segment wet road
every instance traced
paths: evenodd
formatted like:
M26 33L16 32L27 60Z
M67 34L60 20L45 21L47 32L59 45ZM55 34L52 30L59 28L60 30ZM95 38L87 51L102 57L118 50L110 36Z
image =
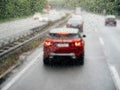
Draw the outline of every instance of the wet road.
M85 21L84 32L87 36L84 40L85 40L85 62L84 66L74 65L66 65L68 66L61 65L52 67L48 66L44 66L42 60L42 56L43 52L42 51L42 47L40 47L33 52L27 59L27 63L19 70L14 74L9 77L8 80L5 81L2 86L2 90L117 90L117 88L119 84L119 77L117 77L118 81L117 85L116 82L116 75L120 75L120 49L119 44L120 46L120 29L119 31L120 26L114 27L105 27L104 24L104 18L103 16L99 16L94 14L84 13L83 17ZM114 73L114 71L115 70L118 73ZM114 68L114 70L113 71L113 66Z

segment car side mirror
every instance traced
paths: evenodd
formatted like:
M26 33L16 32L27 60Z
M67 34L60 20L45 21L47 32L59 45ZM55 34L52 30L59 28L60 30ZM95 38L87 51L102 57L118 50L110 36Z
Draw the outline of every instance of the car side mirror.
M87 37L85 36L87 35L82 35L83 38Z

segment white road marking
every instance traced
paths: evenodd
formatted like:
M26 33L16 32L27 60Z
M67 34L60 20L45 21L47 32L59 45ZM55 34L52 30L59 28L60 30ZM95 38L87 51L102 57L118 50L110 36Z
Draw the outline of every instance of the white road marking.
M102 38L100 36L99 38L100 42L103 46L104 44L104 42Z
M37 61L40 56L40 53L37 57L36 55L36 58L29 63L23 70L19 73L8 83L0 90L7 90L20 78L32 65Z
M112 76L114 82L117 89L118 90L120 90L120 78L118 73L115 67L110 65L109 65Z

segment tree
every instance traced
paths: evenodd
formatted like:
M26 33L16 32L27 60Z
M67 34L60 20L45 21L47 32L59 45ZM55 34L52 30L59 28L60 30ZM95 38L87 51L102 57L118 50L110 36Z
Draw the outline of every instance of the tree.
M19 17L26 16L33 14L36 12L38 12L42 11L42 10L47 2L47 0L1 0L0 3L0 19L11 18Z

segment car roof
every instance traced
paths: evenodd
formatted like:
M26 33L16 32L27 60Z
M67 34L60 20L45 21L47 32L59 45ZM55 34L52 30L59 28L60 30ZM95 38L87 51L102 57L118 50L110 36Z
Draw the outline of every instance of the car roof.
M106 18L117 18L113 15L107 15Z
M82 17L77 15L77 16L71 18L67 21L79 21L83 22L83 21ZM82 18L79 18L80 17Z
M83 20L76 18L71 18L66 22L71 24L76 23L78 24L83 22Z
M61 32L66 32L70 34L75 34L79 33L79 30L78 29L68 28L57 28L50 30L49 34L50 33L51 34L55 33L53 34Z
M73 18L83 19L82 18L82 16L81 15L77 15L73 14L72 17Z
M68 20L69 21L74 20L78 21L82 21L82 19L81 18L73 17Z

